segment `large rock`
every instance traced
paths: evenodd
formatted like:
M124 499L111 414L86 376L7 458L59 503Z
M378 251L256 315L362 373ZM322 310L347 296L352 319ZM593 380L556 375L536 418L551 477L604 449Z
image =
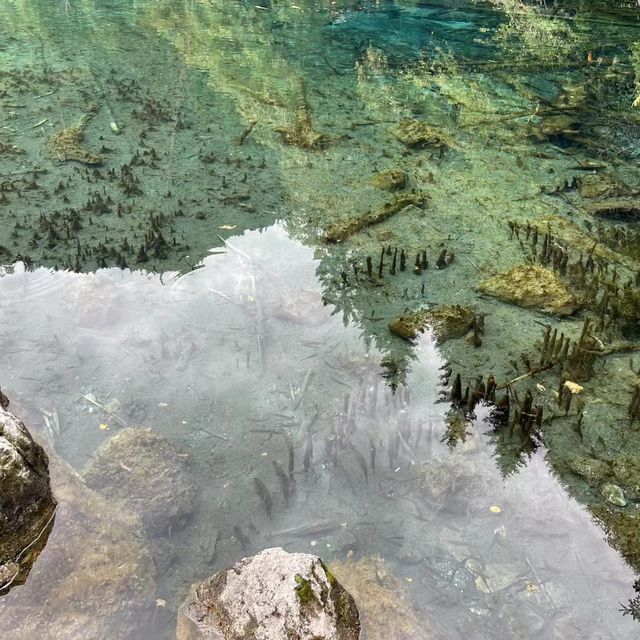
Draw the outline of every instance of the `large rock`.
M99 448L95 456L88 464L83 474L85 481L89 487L101 493L107 498L121 501L125 508L141 517L146 532L153 536L165 534L170 528L176 529L185 525L195 508L195 487L187 471L187 454L177 445L146 428L125 428Z
M358 640L360 633L359 615L353 598L337 581L317 556L299 553L290 554L279 548L271 548L251 557L243 559L229 569L220 572L192 589L189 596L179 611L176 640L244 640L248 638L261 640Z
M7 592L12 587L24 583L32 565L44 546L53 525L56 503L50 488L47 454L33 439L22 422L6 409L6 396L2 395L0 399L0 594Z
M78 474L54 454L50 453L51 480L58 502L54 527L47 544L28 580L23 586L0 598L0 638L19 640L132 640L141 638L156 607L155 594L155 568L145 540L139 518L124 511L119 504L113 504L87 488Z

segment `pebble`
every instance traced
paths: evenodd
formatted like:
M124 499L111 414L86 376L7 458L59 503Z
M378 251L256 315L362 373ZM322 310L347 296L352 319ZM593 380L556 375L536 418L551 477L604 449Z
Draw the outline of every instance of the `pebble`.
M601 491L601 495L610 503L616 506L622 507L626 506L627 502L622 489L619 486L612 483L607 483L602 486Z

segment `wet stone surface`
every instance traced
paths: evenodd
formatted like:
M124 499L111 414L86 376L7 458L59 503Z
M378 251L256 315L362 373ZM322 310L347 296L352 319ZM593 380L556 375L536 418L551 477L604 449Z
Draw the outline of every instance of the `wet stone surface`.
M12 588L24 583L33 565L46 543L53 524L57 504L50 487L48 457L40 445L34 441L24 424L4 407L9 403L2 401L0 408L0 594L5 594Z

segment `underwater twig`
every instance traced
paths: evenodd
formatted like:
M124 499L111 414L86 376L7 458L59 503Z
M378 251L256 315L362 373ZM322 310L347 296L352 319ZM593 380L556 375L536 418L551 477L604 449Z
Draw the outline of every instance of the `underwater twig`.
M19 133L22 133L39 127L43 125L48 122L48 118L44 118L38 122L37 123L19 131Z
M356 122L352 122L350 126L351 129L358 127L372 126L382 124L392 124L396 122L393 120L370 120L368 121Z
M202 431L212 437L215 438L219 439L223 441L227 441L227 442L231 440L232 439L228 437L211 431L202 427L201 426L201 431Z
M616 344L604 349L596 351L585 349L583 349L584 352L604 356L610 355L616 353L626 353L634 351L640 350L640 344L628 342Z
M343 73L338 70L335 66L330 63L326 56L323 56L323 60L330 69L337 75L344 75Z
M299 388L298 392L293 394L293 412L299 407L310 380L314 372L313 369L309 369L306 374L301 387Z
M363 213L357 214L347 219L330 225L325 231L323 240L328 243L342 242L354 234L368 227L376 225L386 220L410 205L422 207L429 197L424 193L407 193L395 197L377 208L367 210Z
M237 143L240 147L244 143L246 139L251 133L254 128L258 122L258 120L252 120L249 124L243 131L240 136Z
M34 97L34 99L38 99L51 95L57 91L57 87L47 92Z
M110 415L118 422L125 427L129 427L128 426L127 422L123 419L115 412L111 410L101 403L87 395L81 393L81 397L95 406L99 408L105 412Z
M28 169L30 170L25 170L13 172L6 174L0 175L0 179L9 178L15 176L28 174L33 173L47 173L47 169Z
M475 268L477 272L482 273L483 271L482 269L475 264L475 262L469 258L466 258L466 261L470 264Z
M256 316L256 337L258 348L258 356L261 376L263 376L265 371L264 352L264 317L261 305L259 301L254 273L252 268L249 272L249 278L252 290L252 296L255 302ZM246 260L250 267L252 267L251 257L243 251L236 247L226 239L217 234L217 236L223 244Z
M537 367L528 372L517 377L496 387L496 390L502 390L509 387L514 384L542 372L552 368L553 363L548 363L542 366Z
M472 127L487 124L494 124L498 122L503 122L528 116L551 115L555 115L560 112L556 109L536 109L534 110L528 110L515 112L498 117L489 118L467 123L463 123L459 126L462 128Z
M46 429L52 443L54 444L56 440L60 435L60 431L59 420L57 412L55 409L49 412L41 408L40 410L43 416L44 421Z

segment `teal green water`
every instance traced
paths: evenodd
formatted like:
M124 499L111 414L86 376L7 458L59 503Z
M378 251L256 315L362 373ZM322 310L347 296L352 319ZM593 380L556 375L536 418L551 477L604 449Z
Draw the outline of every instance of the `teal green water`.
M635 596L632 585L640 566L640 446L632 399L638 376L639 177L640 127L637 108L638 9L568 3L551 13L519 2L257 3L202 1L77 2L8 0L0 9L0 323L0 385L52 458L53 486L60 503L53 532L26 583L0 599L2 638L174 638L177 610L193 583L268 545L313 552L341 568L355 595L367 593L366 575L397 599L407 638L636 638L638 623L619 609ZM195 508L154 532L125 514L151 508L135 495L124 507L107 479L99 496L86 492L64 464L84 475L102 444L127 427L149 427L176 445L174 465L187 462L186 481L195 487ZM475 313L476 335L468 323L448 340L429 328L412 344L389 332L388 323L401 314L459 304ZM512 403L510 425L495 429L493 402L458 403L450 390L457 373L471 394L492 375ZM547 268L553 282L512 285L523 307L499 299L482 283L499 272L531 264ZM578 343L586 319L593 321L574 361L541 347L546 324ZM361 600L366 638L382 637L381 610ZM513 411L517 404L525 415L543 409L541 424L530 435ZM278 477L278 464L286 470L292 449L295 491ZM118 472L134 474L147 463L126 459ZM407 269L392 266L396 249L407 254ZM583 387L575 396L563 390L565 380Z

